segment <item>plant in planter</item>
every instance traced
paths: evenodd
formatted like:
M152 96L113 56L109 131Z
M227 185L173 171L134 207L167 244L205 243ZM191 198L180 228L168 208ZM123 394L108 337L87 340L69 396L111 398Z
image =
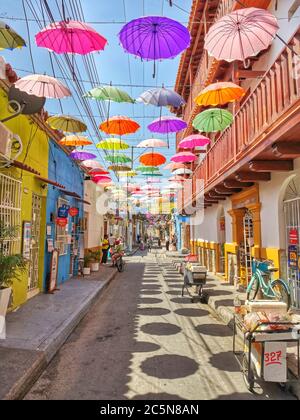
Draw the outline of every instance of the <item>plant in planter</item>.
M89 251L91 267L91 271L94 272L98 272L99 270L101 254L100 251Z
M90 265L91 259L90 255L88 253L86 256L85 254L84 261L84 265L83 274L86 275L90 275L91 271Z
M26 269L27 263L21 254L16 254L10 255L8 252L8 247L10 242L18 237L18 228L9 226L7 226L2 222L0 222L0 318L5 318L12 290L13 281L16 279L19 280L21 279L21 275ZM0 329L0 337L1 335L1 327Z

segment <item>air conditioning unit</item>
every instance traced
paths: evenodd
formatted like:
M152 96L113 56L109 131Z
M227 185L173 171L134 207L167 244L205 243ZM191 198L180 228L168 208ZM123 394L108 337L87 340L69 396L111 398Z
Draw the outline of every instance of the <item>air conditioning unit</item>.
M0 124L0 154L4 157L9 160L11 157L11 151L12 141L14 137L13 133L9 130L1 123Z

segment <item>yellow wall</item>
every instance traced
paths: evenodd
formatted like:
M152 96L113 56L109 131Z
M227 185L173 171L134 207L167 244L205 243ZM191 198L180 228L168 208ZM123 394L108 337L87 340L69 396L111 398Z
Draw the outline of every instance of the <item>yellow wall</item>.
M24 148L22 154L18 159L20 161L40 172L42 177L48 177L48 155L49 151L47 134L41 130L27 117L20 116L5 123L6 127L14 133L20 136ZM39 265L39 287L41 291L44 266L44 249L46 229L46 205L47 189L41 187L42 183L35 178L34 174L24 171L12 167L12 168L1 171L22 181L22 210L21 215L22 221L31 221L32 217L32 195L33 193L42 197L41 230ZM27 299L27 295L28 273L21 276L23 280L14 282L13 291L14 299L13 308L17 307L24 303ZM0 89L0 119L10 115L7 111L7 96L5 92ZM27 152L27 157L25 158Z

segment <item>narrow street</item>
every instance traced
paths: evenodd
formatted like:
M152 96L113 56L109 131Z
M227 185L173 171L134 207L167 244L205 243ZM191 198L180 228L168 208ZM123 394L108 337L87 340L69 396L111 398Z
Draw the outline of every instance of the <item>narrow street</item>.
M143 399L151 400L190 399L293 399L291 395L283 393L277 385L268 385L263 389L257 389L258 395L250 394L244 384L240 369L232 354L232 331L224 325L211 313L206 305L192 303L188 297L181 298L182 277L178 275L169 261L161 256L144 252L128 258L124 273L118 275L73 333L43 374L24 399L110 400Z

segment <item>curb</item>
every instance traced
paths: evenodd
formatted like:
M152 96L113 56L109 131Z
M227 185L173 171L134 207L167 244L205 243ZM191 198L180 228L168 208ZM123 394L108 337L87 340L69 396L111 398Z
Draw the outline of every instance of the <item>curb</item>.
M55 336L45 340L37 351L38 356L35 362L13 386L8 393L4 396L3 400L22 400L26 394L46 369L48 365L67 340L70 335L83 319L95 302L107 288L116 275L118 273L114 270L109 276L108 279L103 282L102 287L98 289L95 293L86 299L81 305L77 313L71 318L62 323L60 327L56 332Z

